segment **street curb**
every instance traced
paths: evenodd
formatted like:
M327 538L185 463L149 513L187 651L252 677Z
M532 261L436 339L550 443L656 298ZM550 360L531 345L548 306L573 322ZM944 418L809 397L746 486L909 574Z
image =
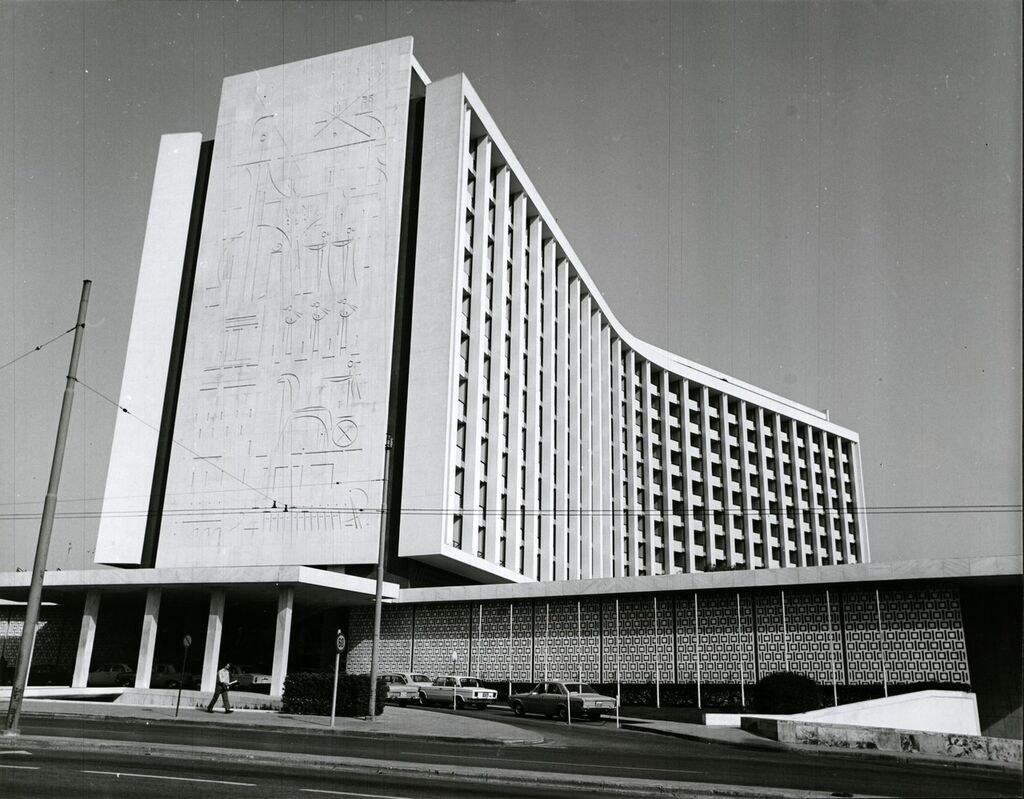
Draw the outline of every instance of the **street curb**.
M1022 768L1021 764L998 761L979 760L947 757L924 753L902 753L868 749L852 749L794 744L764 739L765 744L747 744L731 741L726 741L698 735L636 725L637 724L623 722L621 726L626 729L738 749L783 750L819 757L837 756L847 758L867 758L909 765L928 763L943 765L959 769L1004 772L1020 772Z
M123 742L89 739L70 739L74 745L68 746L69 739L38 736L0 737L0 750L35 748L70 752L77 748L169 758L184 758L221 763L228 757L235 761L247 761L254 765L266 766L302 764L312 768L344 772L387 774L416 777L421 780L443 779L482 784L515 784L528 787L583 791L597 790L615 795L648 797L655 796L673 799L821 799L821 791L750 786L729 786L712 783L673 781L669 782L625 777L610 778L543 772L527 772L479 767L418 764L318 755L258 752L227 748Z
M247 723L244 718L231 721L229 726L224 724L224 729L243 728L249 730L261 730L272 733L287 735L291 734L317 736L336 736L354 733L364 738L379 739L418 740L425 738L452 743L462 743L468 741L505 745L536 746L549 743L543 736L540 740L514 738L421 734L369 729L301 727L254 723ZM183 718L164 717L150 719L138 716L128 716L62 713L56 712L23 712L22 718L58 719L65 721L99 719L122 722L126 725L139 725L148 726L154 722L207 729L211 728L208 721Z

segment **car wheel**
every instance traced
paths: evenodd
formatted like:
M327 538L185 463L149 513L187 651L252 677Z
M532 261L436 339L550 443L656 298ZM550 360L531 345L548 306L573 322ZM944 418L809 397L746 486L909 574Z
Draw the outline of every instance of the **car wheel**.
M520 717L524 717L526 714L525 708L521 702L515 702L512 709L515 716Z
M428 703L425 695L422 691L419 693L419 697L418 701L421 706L427 706Z
M563 722L568 720L568 712L566 706L562 705L563 706L559 706L557 714L558 720Z
M460 710L464 709L465 703L462 697L456 696L455 701L455 709Z

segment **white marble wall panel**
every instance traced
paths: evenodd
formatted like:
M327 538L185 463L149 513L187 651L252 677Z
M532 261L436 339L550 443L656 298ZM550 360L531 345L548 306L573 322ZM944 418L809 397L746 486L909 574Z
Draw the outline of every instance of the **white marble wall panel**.
M161 537L157 566L367 563L376 558L388 406L413 40L405 38L227 78L224 82L197 268Z

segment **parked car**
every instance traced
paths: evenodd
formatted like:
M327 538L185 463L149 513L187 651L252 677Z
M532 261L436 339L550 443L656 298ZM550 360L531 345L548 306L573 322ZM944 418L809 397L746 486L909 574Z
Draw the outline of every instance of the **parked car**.
M401 706L405 706L412 701L418 701L420 686L409 684L406 680L404 675L395 673L381 674L381 677L387 685L388 689L386 700L396 702Z
M272 674L258 667L247 665L235 664L231 670L231 678L237 683L234 687L240 690L257 691L264 691L269 692L272 681Z
M150 682L150 688L167 688L174 689L179 687L190 688L195 684L194 676L190 673L181 673L174 665L166 663L158 663L153 666L151 673Z
M432 685L434 680L426 674L420 673L396 673L403 678L407 684L416 686L418 688Z
M96 669L88 673L87 685L97 687L109 687L129 685L134 681L134 675L135 671L133 667L124 663L107 663L101 665Z
M573 717L585 716L593 720L599 719L602 714L614 711L616 706L616 698L606 696L597 692L586 683L572 682L549 681L539 683L529 692L510 695L508 702L516 716L523 716L529 713L542 714L549 718L556 716L563 721L568 719L570 710Z
M461 675L447 675L437 677L431 685L419 687L419 701L421 705L435 704L450 705L454 703L456 710L467 706L482 709L497 698L497 692L483 686L478 678Z

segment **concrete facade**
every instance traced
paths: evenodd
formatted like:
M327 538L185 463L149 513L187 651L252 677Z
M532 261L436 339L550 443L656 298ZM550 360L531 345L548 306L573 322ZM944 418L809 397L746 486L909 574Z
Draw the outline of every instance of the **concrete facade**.
M408 410L400 556L418 558L475 580L519 582L860 563L870 560L858 436L820 413L636 340L615 318L468 80L459 74L427 86L417 266L408 380L417 400Z
M202 139L198 133L162 136L160 144L122 382L119 405L131 409L133 416L119 415L115 427L95 554L96 563L141 564L149 515L137 511L151 494L158 458L160 428L140 420L152 420L158 424L164 415L165 387L168 383L179 301Z
M397 270L409 104L415 78L409 38L225 79L192 294L177 410L155 566L366 563L376 558L391 371ZM127 548L103 528L100 534L101 562L139 563L138 547ZM165 316L177 305L176 290L136 308L137 320L161 299ZM109 495L121 493L122 454L115 449ZM129 348L129 362L145 352L133 341ZM142 281L149 279L149 262L143 261ZM301 508L301 514L285 515L284 507ZM139 426L129 417L119 427Z

